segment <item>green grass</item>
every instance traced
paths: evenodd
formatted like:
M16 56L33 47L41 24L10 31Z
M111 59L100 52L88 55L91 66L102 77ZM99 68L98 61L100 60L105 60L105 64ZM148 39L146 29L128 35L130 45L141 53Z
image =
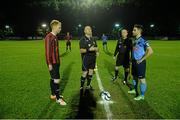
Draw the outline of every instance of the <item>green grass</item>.
M0 41L0 97L0 118L78 118L83 117L88 118L106 118L106 114L103 106L97 102L100 101L98 84L94 75L92 84L95 90L91 96L80 100L79 90L81 71L81 57L80 57L78 41L72 41L72 52L65 53L65 42L60 40L60 53L62 54L61 61L60 74L62 79L60 85L62 93L68 104L66 107L59 106L54 102L49 99L50 92L49 87L49 73L45 62L44 49L44 41ZM113 114L113 118L180 118L180 91L179 87L180 83L180 73L179 75L180 67L180 41L149 41L154 51L154 53L152 57L148 59L147 66L147 79L148 89L146 95L145 101L138 102L133 100L133 96L127 94L128 88L121 83L121 79L123 79L123 68L120 69L120 79L115 83L111 83L110 80L112 76L114 68L115 62L112 58L116 42L112 41L108 41L109 53L103 52L101 43L99 40L100 55L97 59L99 73L103 83L104 88L111 93L112 99L115 103L110 105L110 108Z

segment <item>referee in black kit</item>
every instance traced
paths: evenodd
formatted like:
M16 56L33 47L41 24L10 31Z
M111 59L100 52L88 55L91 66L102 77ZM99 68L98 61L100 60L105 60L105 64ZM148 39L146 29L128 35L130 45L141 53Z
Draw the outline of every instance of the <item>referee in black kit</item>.
M92 28L89 26L85 26L84 30L85 36L84 36L81 38L79 43L81 56L82 58L82 70L81 83L80 90L82 90L86 79L87 79L87 85L86 89L92 89L91 85L90 85L92 78L94 70L96 63L96 55L98 55L99 54L97 44L95 39L93 39L92 34Z
M128 37L128 31L126 29L122 29L121 32L121 37L117 42L116 48L114 54L114 59L116 59L115 74L113 78L112 77L112 81L118 80L117 79L119 71L119 67L122 66L123 66L124 70L124 78L123 83L126 84L127 84L127 79L129 74L130 62L130 54L132 46L132 42Z

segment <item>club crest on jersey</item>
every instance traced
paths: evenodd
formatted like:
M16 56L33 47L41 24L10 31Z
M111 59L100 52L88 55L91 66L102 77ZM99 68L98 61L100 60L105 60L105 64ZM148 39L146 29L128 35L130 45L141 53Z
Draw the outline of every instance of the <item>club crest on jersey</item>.
M92 44L88 44L89 48L91 45Z
M149 43L146 43L146 46L149 47L150 46Z

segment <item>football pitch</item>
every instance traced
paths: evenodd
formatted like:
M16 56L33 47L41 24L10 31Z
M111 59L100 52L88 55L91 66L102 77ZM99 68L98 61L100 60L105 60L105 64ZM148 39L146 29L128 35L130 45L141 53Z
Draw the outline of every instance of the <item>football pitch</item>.
M93 76L92 85L95 90L89 93L81 95L79 89L80 85L81 67L81 60L78 40L72 41L72 51L65 52L65 41L59 41L61 60L60 73L61 79L60 86L60 90L64 97L67 103L67 106L60 106L50 99L49 74L45 61L44 42L43 40L38 40L34 41L0 41L0 114L0 118L30 118L34 119L53 118L59 118L64 119L68 118L73 119L85 118L94 119L107 119L107 112L99 95L100 93L97 80L96 75ZM116 45L116 40L108 41L108 52L104 52L102 48L102 42L98 40L98 45L100 50L100 54L97 58L97 63L99 76L105 90L111 94L111 101L108 105L112 115L112 119L139 118L145 118L149 119L158 118L180 118L180 88L179 90L180 82L180 41L155 41L153 40L149 41L153 49L154 53L147 61L147 70L146 74L147 82L147 90L144 101L133 101L134 96L127 93L128 87L122 84L123 76L124 73L122 67L120 70L119 79L112 84L111 79L114 72L115 61L113 57L114 50Z

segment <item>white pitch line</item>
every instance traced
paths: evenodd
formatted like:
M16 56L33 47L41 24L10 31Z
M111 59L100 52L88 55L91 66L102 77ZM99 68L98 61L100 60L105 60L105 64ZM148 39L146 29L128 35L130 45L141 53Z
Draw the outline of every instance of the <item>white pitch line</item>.
M106 112L107 119L110 120L112 119L112 113L110 109L109 104L108 102L102 99L103 101L104 108ZM95 71L98 84L100 91L103 91L104 90L101 79L100 78L97 67L96 66L96 70Z
M105 101L106 102L109 104L114 104L116 102L112 101ZM104 101L102 100L98 101L99 104L104 104Z

